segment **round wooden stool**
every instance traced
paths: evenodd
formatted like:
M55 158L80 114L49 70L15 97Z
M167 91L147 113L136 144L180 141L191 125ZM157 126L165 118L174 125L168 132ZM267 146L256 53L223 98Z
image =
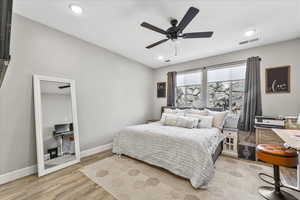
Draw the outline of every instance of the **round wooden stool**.
M292 167L293 167L297 166L298 160L298 156L296 151L290 149L286 149L284 146L272 144L261 144L257 146L256 151L256 155L257 159L273 165L274 175L274 177L268 175L260 172L259 176L262 180L270 184L274 185L274 187L264 186L260 187L258 191L265 199L272 200L297 200L297 198L296 198L290 194L284 191L280 190L280 187L283 187L280 180L280 175L279 166ZM264 176L270 177L274 179L274 183L269 182L262 178Z

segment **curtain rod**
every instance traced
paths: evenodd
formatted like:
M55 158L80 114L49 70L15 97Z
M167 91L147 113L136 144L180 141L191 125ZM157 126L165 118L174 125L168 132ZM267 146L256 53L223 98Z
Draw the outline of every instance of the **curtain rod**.
M176 72L181 73L182 73L186 72L199 70L203 69L216 68L223 67L231 65L236 65L241 64L247 62L247 60L240 60L236 61L224 63L212 65L202 67L190 69L179 71Z

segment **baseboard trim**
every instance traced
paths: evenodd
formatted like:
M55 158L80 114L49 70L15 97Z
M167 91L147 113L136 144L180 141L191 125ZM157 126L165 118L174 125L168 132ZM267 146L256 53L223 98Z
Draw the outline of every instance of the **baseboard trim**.
M27 167L10 172L2 175L0 175L0 185L16 180L20 178L31 175L37 173L37 167L36 165L32 165L32 166ZM103 145L93 148L82 151L81 150L80 157L82 158L98 153L108 150L112 148L112 143L104 145Z
M31 166L17 170L1 175L0 176L0 185L3 184L7 183L14 180L27 176L34 174L37 172L37 167L38 166L35 165Z
M93 148L85 150L80 153L80 157L83 158L94 154L103 152L107 150L112 149L113 144L111 143L109 144L103 145Z

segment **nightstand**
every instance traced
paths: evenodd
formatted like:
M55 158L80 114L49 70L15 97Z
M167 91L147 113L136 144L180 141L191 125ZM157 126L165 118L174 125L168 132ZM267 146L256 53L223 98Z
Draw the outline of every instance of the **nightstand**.
M225 139L223 143L223 150L222 154L237 158L238 156L237 146L238 140L238 129L228 128L224 128L223 130L223 134L225 137Z

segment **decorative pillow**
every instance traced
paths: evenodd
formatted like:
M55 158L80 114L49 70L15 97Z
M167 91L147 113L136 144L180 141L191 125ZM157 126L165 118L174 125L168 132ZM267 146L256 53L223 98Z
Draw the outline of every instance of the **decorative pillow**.
M221 129L223 128L225 121L225 119L228 113L227 111L220 112L207 110L208 112L208 116L213 116L214 120L213 118L213 127L215 127Z
M163 113L160 121L163 125L165 121L167 116L170 115L177 117L179 117L175 114L171 113Z
M165 121L164 120L163 125L174 126L176 126L178 116L173 114L166 114Z
M230 114L230 113L226 116L224 124L224 127L228 128L232 128L237 129L238 125L238 123L240 115L238 114Z
M187 117L196 118L198 119L198 126L197 124L196 128L212 128L213 122L213 118L214 120L213 116L205 116L197 114L186 114Z
M166 118L167 113L166 115L166 113L162 113L161 120L159 121L163 124Z
M188 114L197 114L207 116L208 114L207 110L202 110L192 109L189 109L185 110L185 113Z
M200 121L198 127L201 128L212 128L214 117L212 116L201 116Z
M177 119L176 125L177 127L190 128L188 129L196 128L198 124L198 121L200 121L196 118L189 117L179 116Z

